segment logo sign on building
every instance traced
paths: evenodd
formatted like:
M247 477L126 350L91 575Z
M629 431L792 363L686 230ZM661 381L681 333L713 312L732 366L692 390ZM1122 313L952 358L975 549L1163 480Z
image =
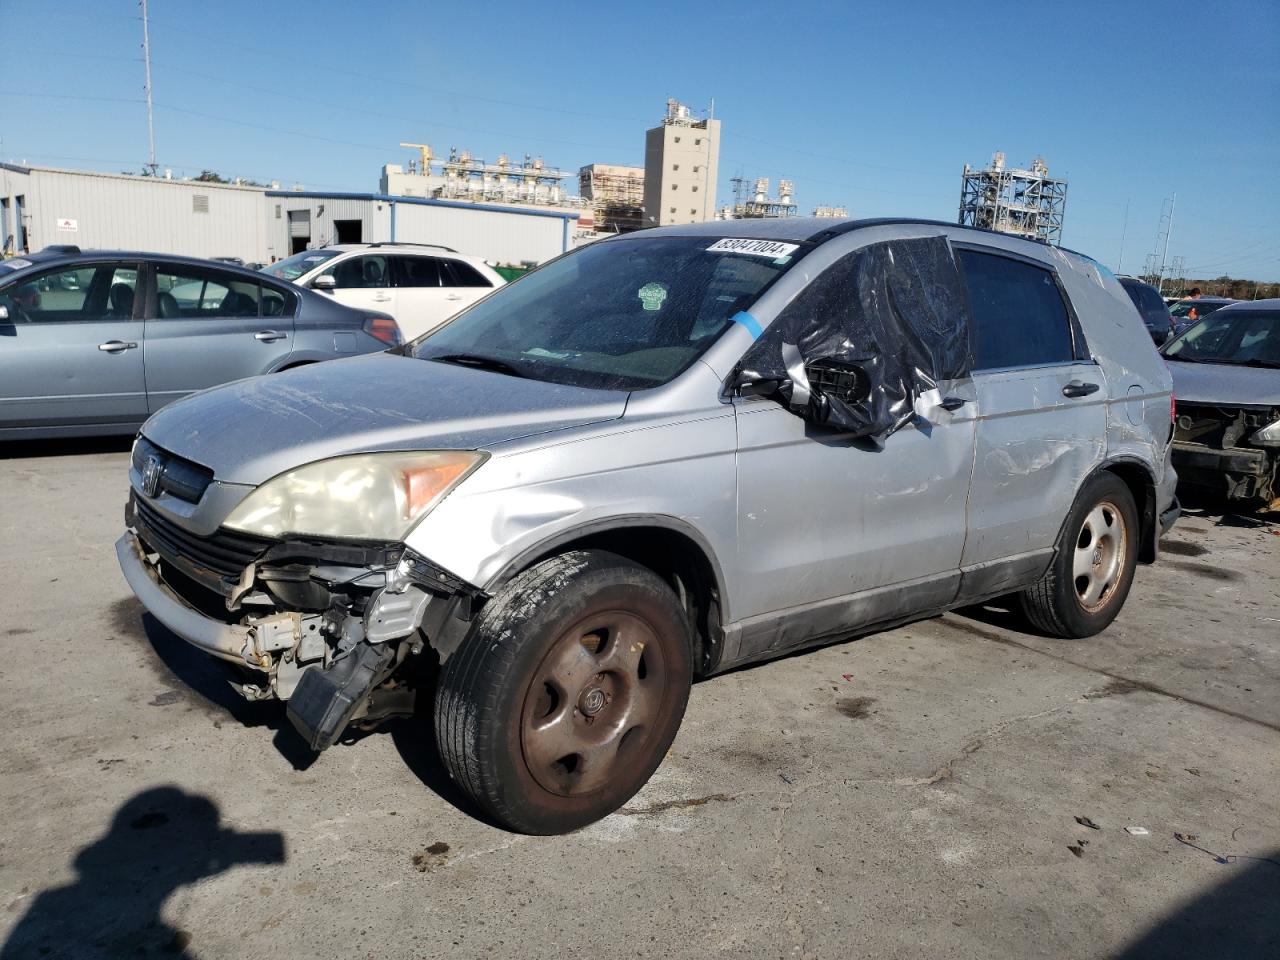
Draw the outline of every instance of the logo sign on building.
M56 228L58 231L73 232L78 232L78 220L69 218L58 218Z

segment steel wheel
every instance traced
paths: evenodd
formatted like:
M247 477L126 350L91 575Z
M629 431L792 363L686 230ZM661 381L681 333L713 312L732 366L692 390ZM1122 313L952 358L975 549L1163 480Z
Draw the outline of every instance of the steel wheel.
M569 627L555 642L535 673L526 693L521 721L521 749L530 773L544 789L564 797L588 794L608 784L616 769L627 764L633 752L641 747L658 720L666 677L666 663L653 626L630 612L612 610L594 615Z
M1077 536L1072 565L1072 573L1077 599L1083 609L1091 613L1099 611L1110 602L1124 571L1127 552L1127 528L1124 516L1120 509L1110 501L1102 500L1086 515Z

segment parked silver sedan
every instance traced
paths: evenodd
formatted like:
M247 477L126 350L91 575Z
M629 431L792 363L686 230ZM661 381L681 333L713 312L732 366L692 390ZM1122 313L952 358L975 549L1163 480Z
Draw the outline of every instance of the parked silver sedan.
M345 307L329 298L225 263L148 253L83 251L74 247L59 247L0 263L0 440L73 435L131 434L159 408L193 392L235 380L334 358L384 350L401 342L400 330L389 316Z

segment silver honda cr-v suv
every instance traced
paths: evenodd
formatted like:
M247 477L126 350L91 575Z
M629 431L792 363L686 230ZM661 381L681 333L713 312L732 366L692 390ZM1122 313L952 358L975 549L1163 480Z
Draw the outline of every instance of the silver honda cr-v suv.
M244 696L284 700L292 722L316 751L331 745L351 722L369 724L431 704L440 753L452 776L488 815L518 831L565 832L612 812L648 780L676 736L693 677L999 596L1015 595L1034 628L1061 637L1085 637L1106 628L1125 602L1137 561L1154 561L1160 535L1177 517L1170 453L1171 379L1122 286L1097 262L1046 245L935 222L784 219L655 229L607 240L562 257L494 293L428 336L390 352L227 385L170 406L145 424L133 453L128 529L116 547L125 576L148 610L176 635L236 667Z

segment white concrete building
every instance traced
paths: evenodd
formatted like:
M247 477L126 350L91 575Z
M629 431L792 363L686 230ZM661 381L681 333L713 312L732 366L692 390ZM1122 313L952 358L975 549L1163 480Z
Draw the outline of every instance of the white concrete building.
M390 241L436 243L498 263L540 263L570 249L579 239L579 210L453 201L380 193L349 193L300 191L0 164L0 240L12 254L56 244L74 244L84 249L131 249L205 257L238 257L247 262L264 262L328 243Z

